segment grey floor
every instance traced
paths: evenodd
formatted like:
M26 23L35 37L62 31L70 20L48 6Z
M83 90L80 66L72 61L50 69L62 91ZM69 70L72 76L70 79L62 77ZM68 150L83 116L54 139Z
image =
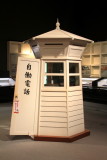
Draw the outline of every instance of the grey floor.
M82 139L76 141L71 143L59 142L47 142L33 141L30 137L26 136L20 136L10 137L9 135L9 131L11 115L12 103L1 103L0 106L0 160L107 160L107 104L101 104L89 102L84 101L85 122L86 128L90 130L91 131L91 135Z

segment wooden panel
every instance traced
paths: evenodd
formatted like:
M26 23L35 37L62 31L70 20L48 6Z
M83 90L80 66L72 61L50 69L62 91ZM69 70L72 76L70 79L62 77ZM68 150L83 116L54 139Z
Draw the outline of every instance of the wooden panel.
M100 66L92 66L91 69L92 69L91 72L93 75L99 75L100 73Z
M107 43L102 43L101 49L102 51L102 53L107 53Z
M80 125L72 127L68 129L68 136L74 135L84 131L85 129L84 128L84 124L80 124Z
M47 96L51 97L51 96L55 97L56 96L61 96L59 97L64 96L66 96L66 92L41 92L41 96Z
M12 78L15 78L16 76L17 64L18 58L18 54L10 54L10 74Z
M68 92L68 96L81 95L82 94L82 90L77 90L79 91Z
M41 48L42 59L43 58L51 58L49 59L53 58L57 58L55 57L59 58L60 57L61 58L62 57L63 59L64 55L64 48L57 48L53 47L51 48L47 47L49 48L44 47L46 48Z
M66 97L41 97L41 101L63 101L61 102L66 101Z
M101 50L101 45L97 44L95 44L92 46L92 50L93 54L100 54Z
M92 55L91 64L94 65L100 65L100 59L101 61L100 55Z
M82 65L87 65L85 66L90 65L90 55L83 55L82 58Z
M101 59L101 63L104 63L105 65L105 62L107 66L107 54L103 54Z
M83 105L76 105L72 107L70 107L69 106L68 111L71 112L75 110L83 109Z
M79 105L83 105L83 101L81 100L76 100L78 101L74 101L68 102L68 106L72 106L71 107Z
M76 101L81 99L82 101L82 95L75 95L71 97L68 97L68 101L75 101L76 99Z
M44 127L55 128L66 128L67 127L67 123L63 123L53 122L40 122L39 126L40 124L40 127Z
M54 112L58 111L59 113L59 111L64 112L68 111L66 109L66 107L42 107L41 106L40 111L45 111L50 112L48 111L53 112L54 110Z
M76 110L72 112L70 112L68 113L69 117L75 116L78 115L83 114L83 109L79 109L81 110Z
M71 57L75 57L80 58L84 49L84 47L81 47L70 45L69 48L68 56Z
M71 122L69 122L68 126L70 127L68 128L75 127L76 126L84 123L84 119L79 119Z
M71 57L75 57L80 58L83 51L84 50L72 49L71 49L68 56Z
M65 112L42 112L41 111L40 116L44 116L48 118L49 117L67 117L67 113Z
M40 127L39 129L39 133L38 137L40 135L53 136L67 136L67 128L54 128L44 127ZM48 130L48 131L47 132L47 130Z
M84 118L84 115L82 114L80 114L75 116L69 117L69 122L70 122L80 119Z
M16 43L10 43L10 53L19 53L21 49L21 43L20 45L17 41Z
M41 102L41 106L66 106L66 102Z
M66 104L67 106L66 97L66 92L42 92L41 95L41 102L40 113L39 124L40 128L39 129L39 133L40 135L57 136L67 136L67 111Z
M67 122L67 118L57 117L40 117L40 122L44 121L45 122Z

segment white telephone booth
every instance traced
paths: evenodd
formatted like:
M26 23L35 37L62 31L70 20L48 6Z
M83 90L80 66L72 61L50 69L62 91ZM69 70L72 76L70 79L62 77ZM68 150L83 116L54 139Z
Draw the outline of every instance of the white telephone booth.
M90 134L90 131L85 129L84 120L83 100L82 93L81 68L81 59L82 53L87 43L91 43L91 40L78 36L60 29L60 25L58 21L56 24L56 29L38 36L32 38L29 42L35 54L36 58L32 59L19 58L17 70L17 73L15 90L13 106L11 124L10 131L10 135L29 135L36 140L41 140L64 141L73 141L86 136Z

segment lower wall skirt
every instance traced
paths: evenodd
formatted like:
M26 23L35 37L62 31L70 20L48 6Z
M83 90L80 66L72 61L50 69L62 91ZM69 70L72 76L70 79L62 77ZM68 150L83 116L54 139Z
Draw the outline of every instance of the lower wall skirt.
M85 130L85 131L79 133L72 136L66 137L57 137L53 136L55 137L49 136L51 137L47 136L34 136L34 138L33 139L37 141L47 141L60 142L72 142L85 137L90 135L90 131L89 130Z

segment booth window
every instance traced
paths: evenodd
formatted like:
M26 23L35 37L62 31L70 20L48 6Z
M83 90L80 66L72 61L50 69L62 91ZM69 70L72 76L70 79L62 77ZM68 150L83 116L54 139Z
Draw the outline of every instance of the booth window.
M57 63L59 62L45 62L45 71L44 82L44 86L48 86L59 87L64 87L64 63L62 62Z
M79 73L79 63L69 63L69 73Z
M79 76L69 76L69 86L79 86L80 85L79 80Z
M63 63L53 63L49 62L47 63L46 61L45 66L45 73L64 73Z
M80 86L80 78L79 67L79 63L76 63L72 62L74 63L69 63L69 85L70 87L75 86Z

